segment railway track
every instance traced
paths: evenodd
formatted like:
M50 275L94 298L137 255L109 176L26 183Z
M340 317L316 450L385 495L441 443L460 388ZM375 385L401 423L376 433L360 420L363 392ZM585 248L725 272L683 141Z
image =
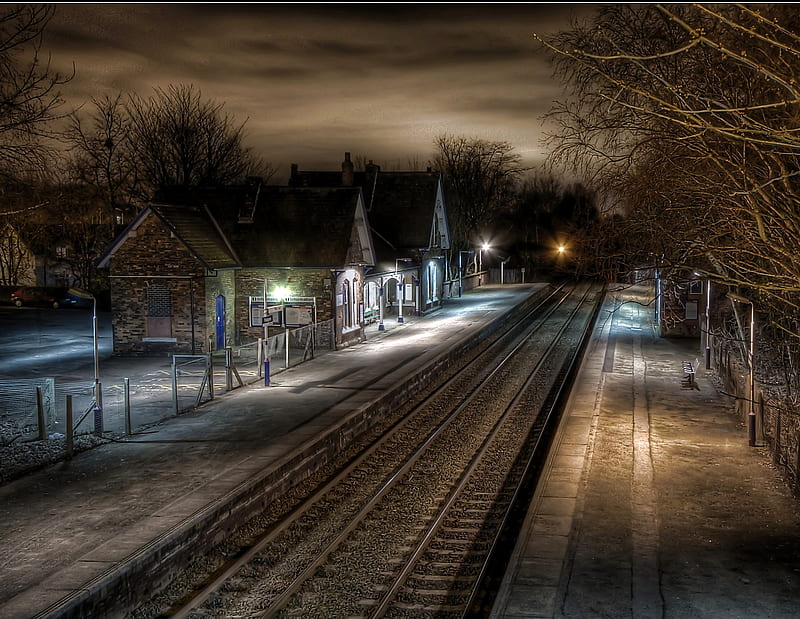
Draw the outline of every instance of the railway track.
M603 294L602 290L584 285L579 289L558 289L546 298L505 337L494 342L415 406L379 440L229 564L199 590L166 613L171 617L401 617L478 615L491 599L490 565L496 565L517 500L522 495L548 433L548 420Z

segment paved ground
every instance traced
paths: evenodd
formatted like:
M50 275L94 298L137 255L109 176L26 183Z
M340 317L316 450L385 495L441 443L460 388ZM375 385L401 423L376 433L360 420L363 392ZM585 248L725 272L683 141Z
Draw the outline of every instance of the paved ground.
M370 329L367 342L322 356L273 376L269 387L259 383L234 391L195 410L143 430L132 437L79 454L75 459L0 486L0 537L4 542L0 560L0 618L29 618L75 589L83 588L160 537L171 535L186 520L281 462L282 458L360 409L441 354L524 302L543 284L507 286L486 286L448 301L443 309L424 317L408 318L402 325L387 319L385 332ZM115 365L107 362L103 369L112 374Z
M800 614L800 505L774 469L764 446L749 447L745 426L735 415L732 400L717 393L712 375L701 369L696 390L681 387L681 362L699 355L689 342L654 338L651 307L647 289L611 294L569 405L557 448L551 456L546 480L535 499L493 615L510 619L537 617L604 618L797 618Z
M800 508L775 470L764 446L748 447L745 428L703 369L698 376L698 389L682 389L680 362L697 355L689 343L653 338L651 308L635 304L646 300L639 291L611 294L571 400L557 447L551 457L546 482L535 499L509 572L506 594L496 609L496 617L787 618L800 616ZM341 406L366 402L380 389L402 377L406 363L419 363L518 302L531 289L490 287L450 303L447 311L372 336L366 343L275 376L271 388L254 385L141 433L133 443L110 445L0 488L0 532L5 550L0 557L0 617L26 617L119 558L111 551L169 527L182 510L193 509L268 463L321 428Z

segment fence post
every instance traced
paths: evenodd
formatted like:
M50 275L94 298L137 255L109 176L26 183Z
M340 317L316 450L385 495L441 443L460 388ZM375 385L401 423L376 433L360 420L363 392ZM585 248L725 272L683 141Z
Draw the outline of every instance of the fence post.
M773 461L776 465L781 463L781 420L782 404L776 408L776 421L774 445L773 457Z
M44 440L46 437L46 430L47 430L45 421L42 396L41 387L37 385L36 390L37 423L38 425L38 434L39 440Z
M103 412L102 389L102 385L100 381L96 379L95 384L95 397L94 420L94 436L102 436L104 430L103 423Z
M229 347L225 347L225 386L226 392L230 392L232 389L232 382L231 357L232 349Z
M800 493L800 440L798 440L795 458L795 491Z
M213 357L211 353L207 353L207 363L208 379L210 400L214 400L214 376Z
M72 395L66 395L66 427L65 448L66 450L65 455L67 459L71 459L73 457L74 449L73 414L72 405Z
M177 365L176 358L173 354L172 359L172 383L173 399L176 416L180 413L179 406L178 396L177 373Z
M131 413L130 402L130 382L128 377L124 377L124 403L125 419L126 435L131 435L132 433Z

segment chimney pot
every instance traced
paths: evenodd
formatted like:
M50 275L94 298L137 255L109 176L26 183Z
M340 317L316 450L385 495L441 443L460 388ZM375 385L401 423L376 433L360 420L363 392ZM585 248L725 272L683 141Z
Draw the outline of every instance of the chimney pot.
M350 152L345 152L345 159L342 164L342 186L352 186L354 182L354 166L350 159Z

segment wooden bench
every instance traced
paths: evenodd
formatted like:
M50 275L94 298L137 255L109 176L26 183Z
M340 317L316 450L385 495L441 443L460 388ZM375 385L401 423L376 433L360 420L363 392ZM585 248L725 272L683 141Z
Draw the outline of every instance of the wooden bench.
M690 361L683 361L682 366L684 374L682 380L682 386L690 388L696 388L697 385L696 380L696 369L699 365L699 361L696 359L694 364Z

